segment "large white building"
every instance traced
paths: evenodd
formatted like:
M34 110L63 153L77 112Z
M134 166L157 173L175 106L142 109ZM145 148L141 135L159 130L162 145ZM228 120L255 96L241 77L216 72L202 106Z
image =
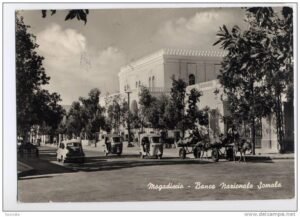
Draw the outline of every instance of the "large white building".
M144 57L121 68L119 75L119 81L120 93L123 94L130 89L131 104L138 100L138 94L140 86L148 87L151 93L158 94L163 92L166 93L170 92L172 84L172 76L176 79L180 78L187 82L190 86L197 83L205 83L216 79L220 68L220 63L224 53L193 50L175 49L163 49L159 51L145 57ZM208 86L210 83L207 83Z
M159 51L144 57L121 68L119 75L119 81L120 95L127 100L127 93L130 92L130 108L138 107L138 102L140 86L147 87L153 95L158 95L164 93L169 93L172 85L172 76L176 79L181 78L188 84L187 91L193 88L200 90L203 94L200 99L199 108L208 107L215 112L216 116L210 118L210 126L213 131L224 132L227 128L226 123L223 122L221 117L228 114L225 103L220 99L221 94L216 95L214 90L219 89L222 93L222 88L218 82L217 77L221 66L220 64L225 53L213 51L205 51L181 49L161 49ZM257 147L264 151L277 151L277 144L276 127L274 117L270 117L261 121L258 125L257 130ZM287 111L286 113L287 117L286 126L288 136L291 144L293 142L293 117ZM292 108L287 108L286 111Z

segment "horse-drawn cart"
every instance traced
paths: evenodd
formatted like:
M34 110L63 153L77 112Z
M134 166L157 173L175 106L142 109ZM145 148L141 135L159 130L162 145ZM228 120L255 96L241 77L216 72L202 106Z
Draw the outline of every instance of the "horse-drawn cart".
M185 159L187 154L193 154L195 158L200 158L201 154L200 144L195 137L191 137L189 138L179 139L181 140L177 141L176 145L179 149L179 156L181 159Z
M223 143L216 143L211 145L211 158L214 162L218 162L220 158L221 159L225 159L231 161L234 159L234 154L233 145L231 145Z
M232 161L234 158L234 152L233 145L229 144L228 143L227 139L223 140L219 142L210 143L209 141L201 141L195 137L189 137L184 139L180 139L176 144L179 149L179 156L181 159L185 159L187 154L193 154L195 158L202 158L204 154L204 153L211 152L211 158L214 162L218 162L220 158L221 159L224 159Z

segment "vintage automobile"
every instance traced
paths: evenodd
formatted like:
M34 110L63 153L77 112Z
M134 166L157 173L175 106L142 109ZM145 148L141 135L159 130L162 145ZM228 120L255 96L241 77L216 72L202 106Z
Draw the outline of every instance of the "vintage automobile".
M109 154L115 154L119 156L122 154L123 148L123 138L121 136L117 135L107 135L105 138L104 153L105 151L106 157Z
M61 142L58 147L57 152L57 161L60 162L64 163L65 162L75 162L84 163L85 157L85 155L82 147L81 140L75 139L71 139L73 140L66 140Z
M36 146L29 142L24 142L19 145L18 146L18 153L20 157L27 156L33 156L38 157L39 155L39 150Z
M141 158L148 157L150 158L153 157L160 159L162 158L163 154L163 143L161 142L161 138L159 135L152 133L150 134L142 134L141 133L139 142L140 148L140 156Z

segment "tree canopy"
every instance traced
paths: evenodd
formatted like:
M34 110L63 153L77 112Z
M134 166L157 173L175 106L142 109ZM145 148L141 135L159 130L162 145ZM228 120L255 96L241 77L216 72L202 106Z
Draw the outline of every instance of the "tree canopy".
M99 100L101 92L98 88L94 88L92 89L91 89L88 95L88 98L80 97L79 99L82 104L82 116L84 120L84 131L90 139L95 138L95 133L99 132L99 131L101 127L103 128L105 124L105 119L103 115L104 111L104 107L103 109L99 104Z
M77 18L77 20L82 21L86 24L87 20L87 17L89 13L89 10L85 9L83 10L68 10L67 14L65 18L65 20L73 20L71 19ZM43 18L47 17L48 11L50 11L50 15L52 16L52 15L56 14L57 10L42 10L42 16Z
M58 125L62 118L65 111L58 103L61 99L59 94L55 93L50 93L42 87L49 83L50 79L47 75L43 66L43 62L44 58L37 53L38 45L35 40L35 36L28 31L30 27L24 23L23 17L16 16L16 90L17 112L17 129L18 135L25 136L30 130L33 125L46 125L50 127L52 133L57 129Z
M234 26L230 32L225 25L221 27L217 35L220 39L213 45L220 44L222 49L229 51L223 61L220 76L218 77L226 95L226 99L229 103L229 107L233 116L238 122L244 121L252 125L252 140L255 145L255 124L256 120L275 112L278 138L280 150L283 144L283 125L282 98L284 94L292 101L293 73L293 39L292 34L293 30L292 21L292 8L283 7L280 15L276 14L272 8L262 7L246 8L246 21L249 25L248 29L241 31L238 26Z

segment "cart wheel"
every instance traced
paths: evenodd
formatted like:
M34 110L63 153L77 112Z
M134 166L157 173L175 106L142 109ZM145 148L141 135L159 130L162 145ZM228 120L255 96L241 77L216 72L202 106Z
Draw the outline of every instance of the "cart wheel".
M219 154L218 149L213 149L211 155L212 159L214 162L218 162L219 160Z
M201 154L201 148L200 147L196 147L194 150L194 157L196 158L200 158Z
M186 157L186 150L184 148L180 148L179 152L179 156L181 159L185 159Z

